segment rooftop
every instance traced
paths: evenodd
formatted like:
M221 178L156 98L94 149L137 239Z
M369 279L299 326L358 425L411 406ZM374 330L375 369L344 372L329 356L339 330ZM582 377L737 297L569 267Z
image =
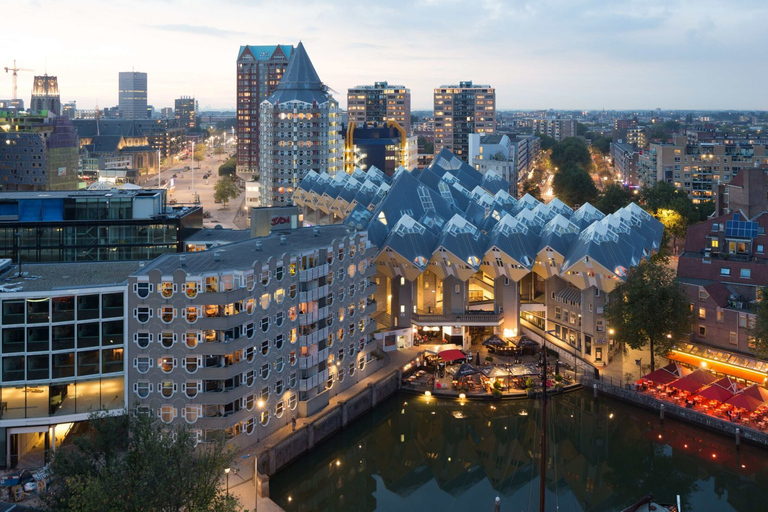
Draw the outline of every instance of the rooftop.
M230 243L239 242L249 239L251 237L250 230L228 229L221 228L217 226L216 228L203 228L184 240L185 243L196 243L213 242L217 241Z
M170 274L181 267L181 256L185 259L184 270L191 274L224 270L246 270L252 268L254 261L265 261L270 258L280 258L284 253L293 254L304 253L319 247L327 247L337 240L355 233L346 226L342 225L318 226L318 235L314 236L314 228L303 228L272 233L267 237L254 238L222 246L212 250L180 254L178 253L166 254L157 258L136 272L136 275L145 275L156 269L165 274ZM287 237L287 244L281 244L280 239L281 234ZM256 249L261 242L261 250ZM218 252L219 260L215 260Z
M75 198L83 198L106 197L119 196L123 197L128 196L132 197L147 196L154 196L163 191L152 189L136 189L132 190L120 189L109 189L107 190L65 190L43 191L0 191L0 200L27 199L52 199Z
M88 288L98 286L118 285L126 282L129 275L137 270L141 264L138 260L128 262L78 262L68 263L22 264L23 278L17 278L18 266L10 266L0 277L0 298L3 292L31 292L53 290Z

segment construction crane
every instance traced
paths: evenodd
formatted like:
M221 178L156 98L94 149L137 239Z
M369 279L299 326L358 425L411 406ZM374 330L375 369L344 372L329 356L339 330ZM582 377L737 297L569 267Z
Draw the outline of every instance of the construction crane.
M12 72L13 86L13 95L12 99L17 99L17 84L18 78L17 71L24 71L33 72L33 69L18 68L16 65L16 60L14 60L12 68L6 67L4 68L6 73Z

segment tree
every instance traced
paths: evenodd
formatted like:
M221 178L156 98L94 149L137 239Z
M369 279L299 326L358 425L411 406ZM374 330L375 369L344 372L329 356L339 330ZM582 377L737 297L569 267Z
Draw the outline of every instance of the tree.
M677 239L685 237L688 224L688 220L678 212L671 209L659 209L656 214L657 219L664 225L665 230L665 234L669 234L673 239L673 245L676 244Z
M224 207L226 207L230 199L233 199L239 196L240 190L230 176L221 176L215 184L214 195L214 201L224 203Z
M583 124L584 123L577 122L576 127L577 136L586 136L588 129L587 125Z
M611 294L603 312L609 324L616 332L616 337L634 349L641 349L648 343L651 355L651 371L655 370L654 355L665 356L676 341L687 338L690 333L693 318L688 297L675 279L675 271L666 265L666 260L656 257L649 261L645 261L630 269L626 281L618 285Z
M540 146L542 151L548 151L558 143L554 138L542 133L538 132L535 134L540 140Z
M748 328L748 333L750 337L754 338L754 346L753 351L761 358L768 358L768 287L763 287L760 291L761 300L756 304L756 316L755 323L753 327Z
M214 152L214 155L220 156L224 154L225 153L225 149L222 144L218 144L214 149L213 154Z
M199 162L203 161L205 157L205 153L207 149L204 143L200 143L195 146L195 150L193 156L193 160L198 163L198 169L199 167Z
M552 147L550 158L553 164L559 168L563 168L569 162L577 164L585 169L589 169L592 164L592 158L585 142L581 139L574 137L569 137L559 142Z
M419 146L423 148L424 154L434 154L434 142L422 136L419 136L417 141Z
M89 420L89 432L75 438L73 447L57 451L50 468L53 483L45 499L51 510L79 512L116 511L137 512L149 510L168 512L187 511L237 511L237 500L226 496L220 485L224 469L232 464L235 452L227 448L224 437L197 445L193 433L187 427L169 428L153 416L132 413L119 416L110 416L105 413L94 413Z
M612 137L601 136L592 141L592 146L602 153L602 155L608 155L610 152L610 145L612 141Z
M596 208L606 215L610 214L627 205L632 201L633 195L630 190L621 185L616 183L612 183L606 187L599 195L594 204Z
M218 172L219 176L231 176L235 175L236 171L236 166L237 164L236 157L229 158L219 167Z
M522 185L521 195L529 194L530 195L539 201L543 201L540 188L538 184L531 180L526 180Z
M570 206L580 205L589 202L594 202L598 196L598 191L592 178L580 165L569 162L555 174L552 185L554 193L559 199Z

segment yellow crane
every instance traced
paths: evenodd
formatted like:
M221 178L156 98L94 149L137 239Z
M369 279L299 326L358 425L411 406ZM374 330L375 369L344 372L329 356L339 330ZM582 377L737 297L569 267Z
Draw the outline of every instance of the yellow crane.
M4 67L6 73L12 72L13 86L13 95L12 99L17 99L17 89L18 71L34 72L33 70L24 68L18 68L16 64L16 60L13 61L13 67L9 68L10 67Z

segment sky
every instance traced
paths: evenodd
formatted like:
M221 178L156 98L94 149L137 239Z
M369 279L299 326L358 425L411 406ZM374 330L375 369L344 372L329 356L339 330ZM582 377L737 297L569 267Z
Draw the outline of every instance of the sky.
M6 22L0 32L1 67L17 65L35 72L19 72L19 96L29 103L34 73L57 75L62 102L76 100L80 110L117 105L119 71L148 72L148 101L157 109L173 105L173 99L184 95L197 97L201 109L235 109L236 57L241 45L297 44L301 39L319 75L344 108L347 88L380 80L411 88L413 110L431 110L433 88L468 80L496 87L498 110L569 109L681 109L768 110L768 68L761 53L768 44L764 21L768 16L766 0L352 0L65 0L4 0L2 11ZM0 98L11 97L12 83L10 72L0 72Z

